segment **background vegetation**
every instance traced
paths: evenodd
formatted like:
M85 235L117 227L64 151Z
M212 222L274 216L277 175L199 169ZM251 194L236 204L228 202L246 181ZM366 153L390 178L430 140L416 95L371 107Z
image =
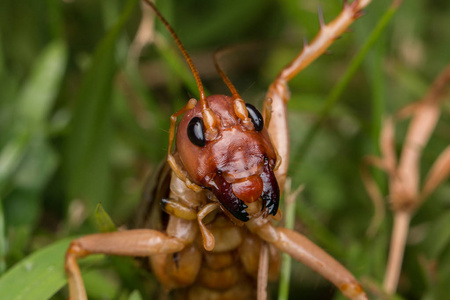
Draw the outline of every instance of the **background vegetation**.
M138 204L145 179L165 156L170 114L182 107L189 97L198 95L192 77L165 29L157 22L155 43L144 48L140 58L136 59L128 52L140 21L140 6L136 0L120 1L53 0L41 1L0 1L0 275L0 299L67 299L67 289L59 290L65 283L62 264L64 252L70 239L78 235L97 232L94 212L99 201L117 225L129 223ZM289 104L293 160L290 169L294 187L305 183L305 190L298 199L296 229L305 234L343 263L373 291L382 283L392 222L390 213L375 236L368 237L366 231L374 210L360 178L359 168L364 155L378 154L378 139L382 117L422 97L433 80L450 60L450 2L445 0L425 1L404 1L334 105L312 140L304 139L322 114L326 99L391 3L386 0L371 3L363 17L331 47L332 54L321 57L291 82L292 99ZM213 71L212 54L222 47L235 45L221 61L244 99L261 107L265 90L281 68L301 50L303 36L312 39L318 30L317 8L321 4L327 23L341 11L342 1L309 1L231 0L225 1L167 0L156 3L173 26L193 58L210 93L228 93L217 74ZM450 185L447 180L414 216L408 240L398 296L407 299L444 299L450 279ZM129 262L101 257L85 260L83 266L89 299L145 299L155 285L151 275L128 269ZM299 263L294 262L290 288L290 299L337 299L342 297L330 284ZM449 102L445 101L441 119L424 153L421 167L424 174L450 140ZM407 126L406 122L398 126L396 146L400 149ZM385 175L375 171L375 177L389 201ZM148 278L148 282L135 280L136 276Z

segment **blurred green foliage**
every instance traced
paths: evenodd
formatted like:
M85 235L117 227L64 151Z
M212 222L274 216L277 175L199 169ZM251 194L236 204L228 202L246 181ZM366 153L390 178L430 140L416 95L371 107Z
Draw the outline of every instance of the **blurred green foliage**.
M99 201L118 226L131 222L146 178L164 157L167 145L170 114L181 108L188 98L197 94L193 79L165 29L156 21L156 42L144 48L140 59L134 59L128 52L137 30L141 15L138 0L64 1L51 0L43 1L0 1L0 274L11 271L0 278L0 298L25 299L67 299L67 290L58 291L64 283L62 263L68 236L97 232L95 221L95 208ZM359 170L362 158L369 154L378 154L378 139L382 117L422 97L436 75L450 62L450 1L405 1L379 38L315 135L301 161L293 160L289 170L295 186L306 184L297 208L296 229L308 236L372 286L379 286L383 278L392 221L389 214L376 236L370 238L365 234L374 209L360 179ZM193 57L208 91L212 93L229 93L213 69L212 54L220 48L234 45L221 62L246 101L262 104L265 90L281 68L301 50L303 36L311 40L318 31L317 8L321 4L326 21L332 20L341 10L341 1L307 1L231 0L227 1L167 0L156 3L168 19ZM450 185L447 180L413 217L399 289L399 296L408 299L444 299L450 280ZM323 109L325 100L390 4L387 0L375 1L366 10L367 14L352 26L352 31L346 34L331 47L332 54L321 57L291 82L292 99L289 103L292 153L296 153ZM146 299L156 285L152 276L129 267L129 262L112 261L103 257L95 257L82 262L88 294L93 299ZM295 261L291 276L290 299L342 299L327 282ZM440 121L422 159L422 173L426 173L438 155L450 142L450 106L447 101ZM407 126L406 121L397 127L397 145L400 149ZM387 196L386 179L383 174L375 172L375 177ZM44 269L49 277L45 285L35 284ZM126 279L146 276L143 281Z

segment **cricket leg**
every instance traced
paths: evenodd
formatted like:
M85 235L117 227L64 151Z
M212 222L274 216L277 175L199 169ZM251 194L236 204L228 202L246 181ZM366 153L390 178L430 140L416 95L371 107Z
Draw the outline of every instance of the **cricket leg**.
M304 264L334 284L348 299L357 300L361 300L368 299L363 289L359 283L350 272L346 268L327 253L304 236L292 230L274 227L271 223L264 219L260 218L251 220L247 222L247 226L250 230L258 235L264 240L283 252L288 253L291 257Z
M272 244L280 250L288 254L296 260L301 262L323 276L334 284L347 298L357 300L368 299L361 285L347 269L326 252L304 236L292 230L284 228L276 228L279 238L277 242Z
M343 34L354 21L361 16L361 12L370 2L370 0L356 0L349 4L345 1L343 9L339 15L334 20L327 24L323 20L323 16L319 12L319 19L321 28L319 32L309 45L306 41L302 50L279 74L270 86L266 95L266 100L263 111L270 135L275 146L281 158L281 164L279 168L275 173L281 190L283 190L289 163L289 137L286 106L290 98L290 93L287 85L290 80L326 51L331 44L342 34Z
M257 299L260 300L266 300L267 298L267 285L268 281L269 263L269 248L267 244L268 243L263 242L261 246L260 252L259 263L258 273L257 280Z
M89 235L72 241L66 253L65 260L65 268L68 279L71 300L88 300L77 261L78 258L85 257L92 254L101 254L140 257L144 257L159 254L172 253L181 251L185 246L182 240L174 237L170 237L165 234L155 230L144 229L105 233Z

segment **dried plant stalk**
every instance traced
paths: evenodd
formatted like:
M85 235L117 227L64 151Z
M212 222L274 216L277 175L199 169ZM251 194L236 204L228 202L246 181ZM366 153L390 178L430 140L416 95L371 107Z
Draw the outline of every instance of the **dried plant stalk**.
M410 221L413 215L425 200L450 174L450 146L446 148L433 165L420 192L420 159L424 148L427 144L440 116L440 105L450 91L450 64L437 78L423 99L404 108L396 115L397 119L412 115L412 119L406 136L398 164L395 154L394 123L392 118L387 118L384 123L380 139L380 145L382 158L370 157L366 158L364 166L361 173L366 189L374 204L376 212L370 228L375 224L380 224L380 210L382 198L381 193L367 169L367 165L373 165L385 171L389 177L389 183L391 206L394 213L394 223L387 267L383 287L388 294L394 294L397 288Z
M424 185L420 199L422 201L428 197L439 185L449 177L450 173L450 146L448 146L441 154L435 162L432 167L428 175Z
M374 207L374 214L372 218L369 226L367 230L367 236L372 237L375 235L383 221L385 216L385 206L384 199L379 188L373 179L370 173L369 166L374 165L384 169L382 162L379 158L375 157L366 157L360 169L361 177L367 192L369 195Z
M408 234L411 215L409 212L400 210L394 214L394 224L389 253L389 257L385 275L384 284L383 282L384 289L388 294L392 294L396 291L400 274L406 242L406 239Z

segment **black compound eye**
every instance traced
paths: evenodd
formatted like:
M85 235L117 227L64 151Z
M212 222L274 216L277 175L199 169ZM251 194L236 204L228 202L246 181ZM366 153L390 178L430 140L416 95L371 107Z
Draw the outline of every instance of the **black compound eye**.
M254 125L256 131L260 131L262 130L264 126L264 122L261 114L253 105L246 103L247 111L248 111L248 115L251 119Z
M204 125L202 119L199 117L195 117L190 120L190 121L187 127L187 134L189 138L190 141L197 146L201 147L205 146L206 142L206 140L204 134Z

